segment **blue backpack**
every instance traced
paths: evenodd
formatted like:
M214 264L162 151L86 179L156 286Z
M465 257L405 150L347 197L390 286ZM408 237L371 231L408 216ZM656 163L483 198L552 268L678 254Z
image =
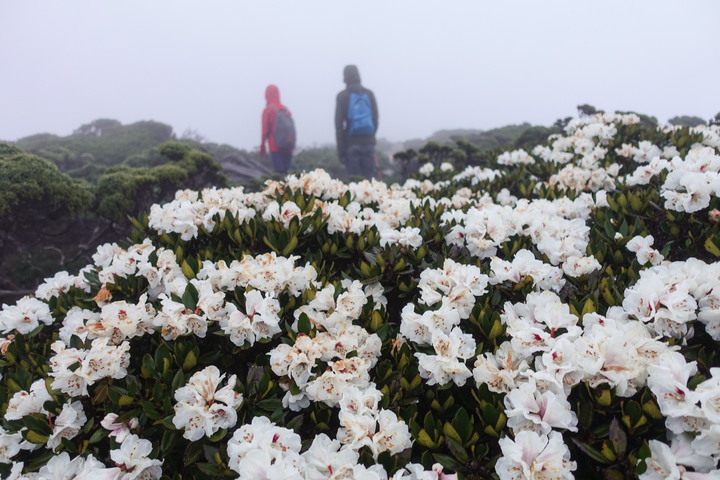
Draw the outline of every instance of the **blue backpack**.
M272 131L274 142L276 147L282 150L291 150L295 148L296 140L296 134L294 122L287 108L279 109L271 104L271 108L276 112L273 133Z
M375 133L375 126L373 120L373 113L369 95L365 92L351 92L349 99L348 114L348 132L350 136L361 135L371 135Z

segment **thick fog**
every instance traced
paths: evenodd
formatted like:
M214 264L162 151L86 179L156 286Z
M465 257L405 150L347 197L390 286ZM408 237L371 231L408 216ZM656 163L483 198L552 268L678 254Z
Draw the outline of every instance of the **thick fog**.
M231 1L128 0L109 2L36 0L31 2L7 0L0 3L0 140L12 140L39 132L67 135L74 129L97 118L114 118L125 124L149 119L172 125L178 135L189 129L211 141L248 149L258 146L265 87L272 82L280 88L281 98L295 116L301 146L334 142L334 96L343 89L342 70L345 64L357 64L364 84L375 92L381 113L378 136L394 141L425 137L442 128L484 129L523 122L549 126L558 118L576 115L576 105L587 103L604 110L630 110L655 116L663 122L676 115L694 115L707 119L720 111L720 65L718 61L720 9L719 1L619 0L599 2L519 0L500 2L469 0L438 2L404 0L353 2L331 0L255 2Z

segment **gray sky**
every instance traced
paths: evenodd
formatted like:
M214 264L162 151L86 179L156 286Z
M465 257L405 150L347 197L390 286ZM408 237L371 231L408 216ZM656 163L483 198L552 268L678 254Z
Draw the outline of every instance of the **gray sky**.
M11 140L41 132L63 135L97 118L114 118L126 124L149 119L172 125L178 135L192 128L209 140L249 149L258 147L265 86L273 82L295 117L300 145L334 143L334 103L337 92L343 89L342 68L351 62L358 66L364 85L376 92L380 113L379 137L400 141L428 136L437 130L455 128L487 129L514 123L552 124L557 118L576 115L576 106L585 102L605 110L631 110L656 116L662 122L675 115L693 115L708 119L720 111L720 0L522 0L482 1L370 0L351 2L335 0L213 1L159 0L0 0L0 139Z

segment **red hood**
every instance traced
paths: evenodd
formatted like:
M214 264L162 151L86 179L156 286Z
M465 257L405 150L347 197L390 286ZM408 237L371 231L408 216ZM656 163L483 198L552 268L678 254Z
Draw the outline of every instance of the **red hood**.
M270 104L280 105L280 96L278 87L274 85L268 85L266 89L265 96L267 103Z

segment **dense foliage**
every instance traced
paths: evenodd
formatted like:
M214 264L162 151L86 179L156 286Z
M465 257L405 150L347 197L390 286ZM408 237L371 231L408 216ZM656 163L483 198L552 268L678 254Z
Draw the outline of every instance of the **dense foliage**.
M178 191L174 199L139 218L132 246L103 245L77 276L61 272L23 300L0 311L1 388L0 470L12 478L67 478L68 472L91 478L325 478L392 479L485 478L684 478L704 474L715 479L720 451L720 361L716 349L720 336L720 127L650 127L635 115L594 113L567 123L565 131L528 150L513 150L488 158L486 167L454 168L474 154L471 146L426 145L419 175L401 185L367 181L345 184L319 170L268 183L262 192L248 193L241 188Z
M69 176L74 172L64 173L51 161L27 153L13 146L0 143L0 289L0 294L6 292L11 296L18 290L36 286L45 277L60 269L83 267L99 244L130 235L130 216L138 216L154 203L170 200L178 188L201 188L211 185L224 186L226 181L220 170L220 165L209 155L180 142L164 142L152 150L158 159L150 166L133 167L122 165L109 167L99 166L94 160L82 168L87 178L79 179ZM85 181L94 178L93 183Z
M75 130L72 135L63 137L47 134L39 134L17 140L16 147L52 161L63 171L75 170L91 163L103 166L111 166L123 163L127 157L140 154L167 141L173 140L172 127L162 123L150 121L138 122L125 126L116 120L106 119L98 119Z
M61 173L55 165L47 160L30 155L15 147L5 144L0 144L0 218L2 230L9 228L12 224L23 221L27 217L39 217L44 219L48 217L87 209L92 197L91 192L81 183Z

